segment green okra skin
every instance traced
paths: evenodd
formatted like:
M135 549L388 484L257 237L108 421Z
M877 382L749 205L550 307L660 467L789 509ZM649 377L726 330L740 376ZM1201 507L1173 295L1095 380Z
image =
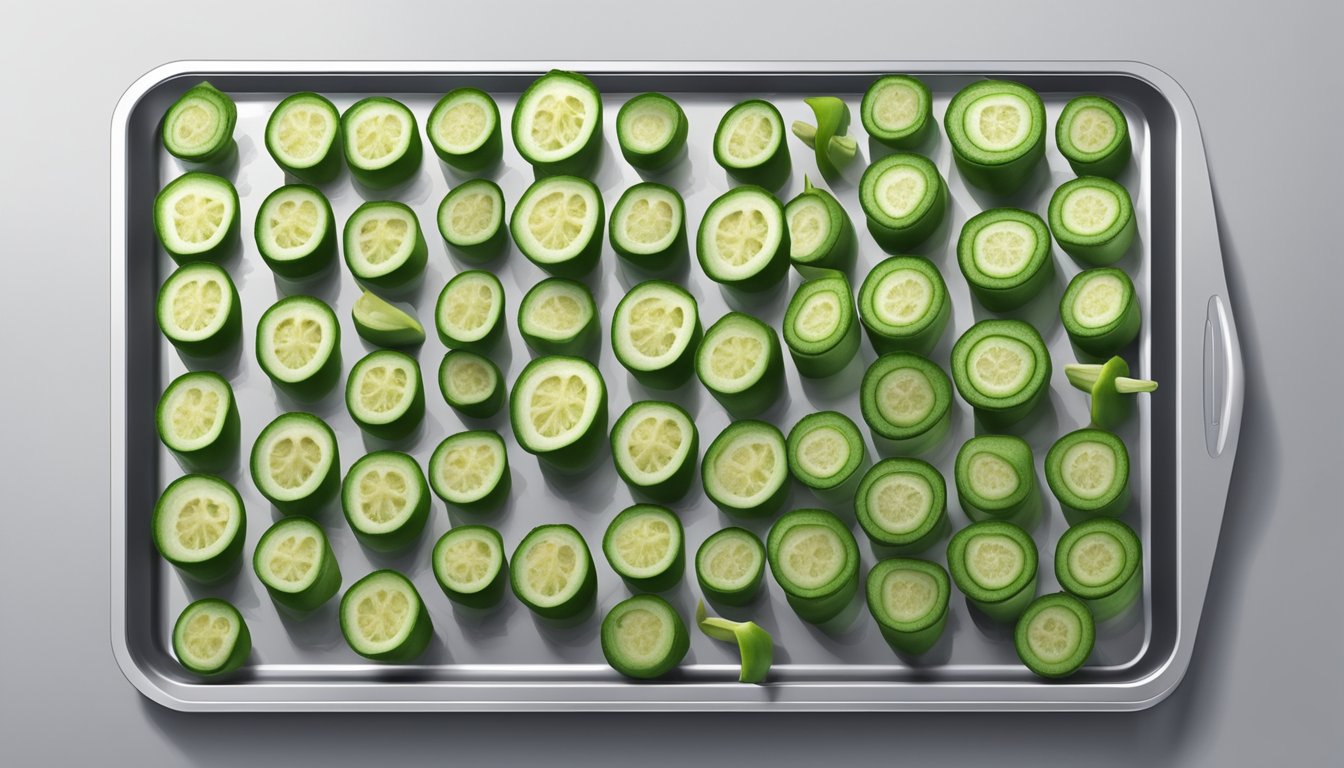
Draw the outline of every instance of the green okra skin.
M746 529L738 527L727 527L712 534L700 545L695 556L695 570L698 584L704 596L716 605L739 606L747 605L756 599L761 590L767 557L765 546L755 534ZM725 583L717 578L713 570L716 558L722 558L726 561L736 561L741 554L751 558L751 567L734 583Z
M911 153L895 153L875 161L866 169L860 182L859 198L866 217L869 232L884 251L894 254L907 252L927 240L942 224L949 204L949 192L945 181L933 163L923 156ZM892 208L891 196L883 191L889 176L904 177L913 174L922 177L922 192L919 199L894 203L900 208Z
M1070 527L1059 540L1055 550L1055 574L1061 586L1088 606L1098 623L1119 615L1136 602L1142 589L1142 545L1136 533L1122 521L1106 518L1096 518Z
M763 683L773 662L773 641L769 633L752 621L738 622L707 615L703 601L698 601L696 612L696 623L707 636L717 640L737 643L741 660L741 664L738 681L744 683Z
M263 534L254 552L253 565L254 571L273 601L291 614L301 616L309 613L325 603L339 591L342 580L341 572L328 538L317 524L303 518L285 518L276 523ZM318 543L317 574L307 586L297 590L285 587L266 560L267 555L277 554L271 548L271 540L288 536L292 540L315 539ZM277 546L283 546L283 540Z
M1065 368L1067 378L1074 387L1091 394L1091 424L1100 429L1115 430L1127 420L1132 410L1132 398L1126 395L1157 391L1158 383L1150 380L1128 378L1129 366L1123 358L1115 356L1103 364L1068 364Z
M979 435L968 440L958 452L955 465L955 483L960 503L968 517L973 520L1005 520L1021 524L1039 510L1040 501L1030 445L1020 438L1006 435Z
M1070 594L1058 593L1042 596L1033 601L1017 621L1014 633L1014 644L1020 659L1033 673L1048 679L1064 678L1072 674L1084 664L1093 650L1095 639L1095 621L1087 605ZM1073 643L1066 654L1060 654L1058 646L1062 633L1066 642ZM1038 644L1037 631L1044 636Z
M895 150L911 149L920 145L934 132L936 125L931 113L932 95L927 86L917 78L905 75L885 75L873 82L864 94L860 109L862 125L872 139ZM911 105L909 110L902 108L907 104ZM893 124L892 119L900 120Z
M1044 157L1046 116L1043 101L1035 91L1019 83L1000 80L984 80L970 84L957 93L949 103L944 120L955 163L964 180L976 187L1001 195L1011 194L1021 188ZM1019 125L1023 122L1028 123L1020 140L1003 140L983 134L984 127L1006 124ZM995 120L996 111L1006 117L1010 110L1014 120Z
M1054 279L1055 269L1051 249L1051 234L1045 222L1032 212L1013 208L996 208L981 212L966 222L961 231L957 245L958 264L974 297L985 308L995 312L1006 312L1020 308L1038 295ZM1005 267L993 272L991 265L1001 265L1003 259L1025 256L1026 260L1013 265L1017 269L1009 274Z
M1077 176L1099 176L1113 179L1120 175L1128 164L1133 153L1126 117L1114 102L1096 95L1083 95L1071 99L1065 106L1056 124L1056 143Z
M503 143L501 121L496 103L490 95L476 88L462 87L448 92L436 103L427 120L426 133L437 156L446 164L460 171L468 173L480 172L497 164L502 156ZM448 122L455 120L459 110L473 109L484 118L485 130L484 135L476 135L467 145L459 146L452 145L448 138L451 127Z
M858 352L860 339L849 281L843 272L827 271L800 284L790 301L783 320L783 335L799 374L809 378L821 378L833 375L844 369ZM835 325L829 332L818 335L815 317L822 313L835 319Z
M1121 184L1104 177L1084 176L1066 182L1056 189L1051 198L1048 210L1049 226L1056 241L1062 249L1077 261L1089 266L1107 266L1116 262L1125 255L1136 238L1137 222L1128 190ZM1093 218L1097 207L1114 208L1113 214L1108 222L1095 222ZM1078 230L1085 222L1089 228L1083 231Z
M785 593L787 601L801 619L816 624L822 624L840 614L850 603L857 592L859 584L859 560L857 544L849 528L831 512L817 509L802 509L789 512L779 518L771 528L767 541L767 557L774 578ZM827 547L841 550L829 552L826 565L831 571L823 581L812 585L799 582L797 573L791 573L795 561L791 554L801 538L814 553L824 537Z
M813 186L809 178L804 176L804 191L787 203L784 210L790 233L790 262L806 279L826 274L825 270L834 270L848 274L853 268L857 252L857 243L852 222L844 209L834 195L823 189Z
M678 158L686 143L688 131L688 122L684 111L676 101L662 93L651 92L638 95L626 102L618 112L616 123L618 139L623 157L635 168L648 171L661 170ZM645 140L640 129L656 123L663 131L652 141Z
M931 561L909 558L894 558L879 562L868 572L865 590L866 601L883 637L894 650L912 655L920 655L931 649L941 637L946 625L950 600L950 582L945 568Z
M1015 621L1031 603L1035 596L1037 586L1038 554L1035 543L1026 531L1010 522L998 521L981 521L973 523L954 534L948 545L947 561L952 580L970 603L992 620L1004 623ZM1018 560L1021 565L1011 579L1002 579L986 586L981 580L986 577L985 573L978 577L975 556L982 552L991 568L999 568L1008 557Z
M1065 330L1074 346L1083 353L1098 358L1109 358L1131 343L1138 336L1141 326L1141 309L1132 281L1123 270L1105 267L1083 270L1071 280L1060 301L1059 313Z
M896 352L907 352L928 356L944 332L951 315L951 303L946 284L937 267L926 259L916 256L892 256L874 266L860 285L858 304L859 316L875 351L880 355ZM884 296L890 295L898 297L908 294L912 289L927 294L924 311L916 317L892 316L886 313ZM906 302L915 306L921 302Z
M289 95L279 103L268 119L265 136L265 144L268 152L285 173L311 185L321 185L333 181L340 172L343 157L340 130L340 113L330 101L319 94L311 92L300 92ZM281 132L287 116L292 110L303 110L309 112L321 112L332 127L330 140L310 157L300 158L288 157L281 145ZM300 114L300 122L305 122L304 116Z
M1063 508L1066 518L1118 517L1127 508L1130 496L1128 480L1130 465L1127 448L1122 440L1111 432L1093 428L1087 428L1066 434L1053 444L1046 456L1045 469L1047 483Z
M952 374L958 393L974 408L976 416L990 429L1004 429L1026 418L1047 396L1052 369L1052 362L1043 339L1033 326L1020 320L982 320L969 329L956 341L952 351ZM1025 379L1012 391L985 391L990 382L977 383L976 355L987 355L992 353L1018 355L1020 366L1027 371Z

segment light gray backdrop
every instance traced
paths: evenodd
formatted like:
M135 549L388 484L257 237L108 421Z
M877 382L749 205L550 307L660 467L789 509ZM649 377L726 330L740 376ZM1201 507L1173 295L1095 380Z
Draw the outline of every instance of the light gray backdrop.
M1338 1L1289 2L1134 0L1107 3L985 2L749 2L478 2L467 6L393 1L42 3L9 5L0 24L0 321L3 422L0 436L0 739L8 764L275 764L545 762L556 765L834 763L995 762L1037 765L1325 765L1339 759L1344 709L1340 572L1341 366L1339 327L1341 239L1325 234L1340 224L1339 36L1344 16ZM143 72L165 61L188 58L557 59L609 58L1136 59L1164 68L1187 89L1199 113L1214 179L1225 251L1249 377L1239 461L1194 661L1184 685L1156 709L1134 715L425 716L188 716L146 702L122 679L110 654L107 629L108 469L107 336L109 119L120 92Z

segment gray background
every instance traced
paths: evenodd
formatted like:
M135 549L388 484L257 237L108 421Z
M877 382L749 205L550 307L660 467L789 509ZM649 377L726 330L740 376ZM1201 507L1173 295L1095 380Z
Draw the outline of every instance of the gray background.
M1344 373L1335 323L1322 322L1323 309L1338 302L1339 248L1326 249L1326 222L1337 218L1337 186L1325 181L1340 165L1337 39L1344 17L1339 3L1128 2L1082 6L1034 2L928 3L910 10L885 3L784 2L639 4L481 3L466 7L388 2L237 2L25 5L8 10L0 34L0 81L7 98L0 123L3 157L0 325L4 338L3 529L0 548L0 741L16 764L68 764L85 760L169 764L495 761L507 765L534 758L564 765L707 761L942 760L958 765L979 758L1027 764L1321 765L1339 757L1344 691L1337 550L1341 526L1337 487L1340 418L1327 391ZM167 711L141 698L117 672L107 638L108 335L108 119L121 90L154 65L182 58L343 58L385 59L598 58L1138 59L1165 69L1187 89L1199 113L1214 179L1229 277L1249 375L1241 449L1203 621L1188 678L1168 702L1133 715L706 715L190 716Z

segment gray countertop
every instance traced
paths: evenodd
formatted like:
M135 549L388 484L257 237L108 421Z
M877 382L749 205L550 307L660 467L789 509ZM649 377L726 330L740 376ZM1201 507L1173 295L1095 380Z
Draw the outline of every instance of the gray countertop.
M1336 488L1321 479L1340 469L1339 410L1322 412L1329 384L1344 375L1335 323L1320 322L1342 276L1338 247L1326 247L1326 222L1339 215L1325 167L1338 165L1337 131L1344 109L1320 98L1339 89L1334 50L1344 8L1326 3L1132 2L1069 8L1046 2L964 2L875 11L876 3L723 2L656 6L604 2L574 13L559 3L481 3L465 8L407 2L292 4L240 0L220 7L142 1L134 11L107 4L28 4L9 12L0 37L0 80L10 95L0 127L7 184L0 186L6 295L0 306L5 351L3 461L5 534L0 537L0 740L17 765L136 760L137 765L466 762L477 756L507 765L535 758L567 765L749 760L802 765L845 758L1052 765L1323 765L1343 747L1344 663L1336 650L1342 627L1335 546L1344 531ZM1163 68L1185 86L1199 113L1213 177L1231 289L1247 366L1246 415L1233 486L1193 664L1185 681L1165 703L1138 714L1040 715L573 715L199 716L169 712L141 698L119 674L107 643L108 467L107 338L109 118L122 89L157 63L183 58L554 59L600 58L1135 59Z

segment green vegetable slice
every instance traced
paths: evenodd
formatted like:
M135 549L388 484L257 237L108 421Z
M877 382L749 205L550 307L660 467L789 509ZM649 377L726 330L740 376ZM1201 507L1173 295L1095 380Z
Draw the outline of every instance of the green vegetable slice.
M788 496L788 462L785 438L778 428L765 422L747 419L732 422L710 444L703 460L701 474L706 495L727 514L748 517L763 517L772 515L782 507Z
M1115 103L1100 96L1086 95L1073 98L1065 106L1056 124L1056 144L1077 176L1096 176L1116 178L1128 165L1132 152L1127 120Z
M267 309L258 322L255 345L258 362L268 377L288 394L302 400L316 400L326 394L338 379L341 368L340 345L340 328L335 314L325 302L309 296L291 296L282 299Z
M777 108L770 102L758 99L751 99L733 105L720 121L714 137L714 158L738 182L757 185L771 190L779 188L790 175L791 161L785 138L784 122Z
M1020 320L984 320L977 323L959 338L952 350L952 374L958 392L975 410L977 417L993 428L1004 428L1022 420L1045 398L1052 369L1052 363L1044 341L1034 327Z
M342 117L340 134L343 140L345 157L355 180L372 189L381 190L401 185L413 177L419 169L423 153L420 135L413 113L402 103L386 97L368 97L357 102L345 111Z
M441 235L450 248L469 261L480 263L489 261L499 255L507 244L508 234L505 225L505 203L502 192L496 183L487 179L472 179L455 186L446 194L437 211L437 223Z
M787 444L789 467L793 476L827 502L833 504L848 503L852 498L867 459L865 446L858 428L850 418L837 411L822 411L808 414L798 421L788 435Z
M613 669L628 677L639 679L652 679L662 677L679 665L689 648L689 636L684 623L673 607L663 598L652 595L638 595L615 605L602 622L600 638L604 656Z
M1003 435L978 435L967 441L958 452L955 468L955 480L960 502L968 517L974 520L994 519L1021 522L1029 520L1039 504L1032 452L1028 443L1018 437Z
M946 183L932 162L920 155L909 153L895 153L876 160L865 171L860 181L859 198L866 217L869 231L880 246L889 253L906 252L928 239L943 221L948 206L949 194Z
M278 104L268 120L265 135L265 143L267 151L284 172L309 184L325 184L335 179L341 168L342 152L336 148L340 141L340 113L327 98L315 93L301 92L289 95Z
M643 182L632 186L623 193L612 210L609 227L609 238L614 249L626 262L643 271L652 274L667 273L685 261L687 248L684 203L679 193L670 187L650 182Z
M376 288L392 291L403 290L415 284L423 275L427 262L427 246L416 215L407 205L393 201L369 201L360 205L347 221L343 233L343 245L346 264L357 281Z
M852 600L858 589L859 556L856 542L848 527L831 512L817 509L801 509L789 512L779 518L771 528L767 542L768 561L775 580L785 592L787 600L799 616L808 622L821 624L839 615Z
M1059 311L1062 323L1072 343L1084 353L1103 359L1120 351L1137 337L1141 326L1141 310L1132 281L1124 271L1113 268L1095 268L1081 271L1070 282L1061 300Z
M612 520L603 538L603 552L612 568L632 590L648 592L664 592L673 588L681 581L685 566L684 534L680 519L668 508L650 504L637 504L623 510Z
M931 352L944 332L951 313L951 305L946 284L937 268L925 258L911 256L893 256L877 264L864 279L860 288L858 302L859 317L875 350L880 354L902 351L926 355Z
M429 488L419 464L408 454L395 451L375 451L364 456L353 464L344 479L341 496L343 513L354 534L366 547L379 552L401 551L413 545L419 538L429 518Z
M684 497L694 476L699 444L698 431L689 414L675 403L657 401L640 401L632 404L617 420L611 434L611 449L617 473L631 489L658 501L669 503Z
M1034 213L1014 208L994 208L975 215L963 227L957 245L958 263L975 298L986 308L996 312L1010 311L1019 308L1035 297L1054 279L1054 263L1051 257L1050 233L1044 221Z
M369 291L365 291L352 306L352 320L359 336L370 343L387 347L407 347L418 346L424 342L425 336L423 327L416 318Z
M246 514L242 498L229 483L216 476L193 474L177 478L164 490L153 510L151 526L155 546L163 558L185 576L202 583L216 583L231 575L241 555L246 528Z
M435 450L429 461L429 481L436 495L450 505L471 513L489 513L498 510L507 499L511 488L511 476L505 444L497 432L486 430L476 430L458 433L445 438Z
M446 596L457 604L476 609L487 609L499 604L504 597L508 580L508 565L504 552L502 536L495 529L482 525L456 526L443 535L435 545L432 556L435 577Z
M863 419L872 431L875 441L885 449L907 453L916 453L933 449L946 435L950 425L951 387L945 372L933 362L917 354L898 352L881 356L865 371L860 390L860 403Z
M1093 616L1086 605L1071 595L1059 593L1040 597L1035 600L1017 622L1014 634L1014 644L1020 659L1033 673L1046 678L1060 678L1070 676L1085 663L1093 648L1095 640L1095 628Z
M597 159L602 142L602 98L596 86L587 78L575 72L552 70L532 83L519 99L512 118L513 143L523 158L541 174L570 174L587 170Z
M1031 537L1020 527L1005 521L980 521L963 528L954 535L948 545L947 560L952 579L972 604L990 618L1000 622L1009 622L1018 618L1034 598L1037 582L1037 548Z
M540 354L584 355L599 338L599 317L595 301L589 288L579 281L553 277L544 279L532 287L523 298L518 310L518 326L524 341L533 352Z
M964 179L972 185L999 194L1010 194L1021 188L1044 156L1046 114L1043 102L1036 92L1020 83L996 80L985 80L970 84L957 93L949 104L944 121L956 164Z
M858 352L860 338L849 280L842 272L828 270L801 283L795 292L786 310L783 323L784 338L799 374L811 378L832 376L845 368Z
M857 249L851 220L837 199L829 192L812 185L809 178L804 176L804 191L787 203L784 210L789 232L790 247L789 254L791 263L805 277L815 277L827 270L849 271L853 265Z
M422 599L409 579L394 570L377 570L360 579L345 592L340 605L340 622L342 633L349 646L359 655L374 661L394 663L407 663L420 656L428 645L433 633L431 620Z
M448 350L439 367L439 383L441 392L446 402L462 417L477 419L487 419L498 413L505 400L505 386L503 376L497 365L486 357L466 350Z
M1088 265L1105 266L1115 263L1128 251L1137 234L1137 224L1130 195L1125 187L1107 178L1087 176L1067 181L1056 189L1051 198L1048 215L1051 230L1061 249L1078 261Z
M574 527L564 524L551 524L536 527L526 535L515 551L509 564L512 589L519 600L540 617L556 622L581 617L594 605L597 587L596 571L586 542Z
M465 349L478 352L486 352L492 349L504 333L504 310L505 298L502 284L493 273L483 270L467 270L457 274L446 283L437 300L435 315L436 329L440 339L449 349Z
M735 417L755 416L765 412L777 402L783 387L784 373L779 340L773 328L748 315L730 311L713 324L705 333L696 353L695 370L700 381L715 399Z
M305 279L322 272L334 262L337 246L333 213L329 201L317 188L302 184L282 186L266 197L258 211L254 231L259 254L276 275L291 280Z
M1129 456L1124 442L1111 432L1088 428L1066 434L1053 444L1046 456L1045 471L1048 484L1066 512L1079 517L1105 516L1114 517L1123 513L1129 502Z
M658 170L668 165L678 157L686 142L688 127L686 115L678 103L662 93L651 92L637 95L625 103L618 112L616 123L618 141L623 157L634 167L645 170Z
M717 640L737 643L741 660L738 682L747 683L761 683L765 681L773 661L773 640L770 634L754 622L748 621L744 622L732 621L718 617L708 617L703 600L697 603L696 622L705 635Z
M1060 539L1055 550L1055 574L1063 589L1086 603L1099 623L1120 614L1137 600L1142 590L1142 547L1137 534L1123 522L1106 518L1098 518L1071 526Z
M410 436L423 420L425 410L424 389L418 361L405 353L393 350L377 350L365 356L352 367L347 383L345 394L346 406L353 420L364 432L384 440L400 440Z
M593 182L574 176L561 175L539 179L524 192L513 212L510 222L512 237L525 257L544 271L560 277L579 278L591 272L600 259L605 214L601 194Z
M235 150L234 131L237 119L236 105L230 97L207 82L203 82L187 90L168 110L162 122L162 139L165 150L180 160L193 163L213 163L224 159Z
M927 86L917 78L905 75L886 75L873 82L864 94L860 109L862 125L871 138L894 149L910 149L920 145L933 131L936 125L931 113L932 96Z
M943 633L947 620L950 592L950 583L946 570L936 563L920 559L896 558L878 562L868 573L866 585L867 604L884 638L896 650L913 655L925 653L935 645Z
M252 478L262 495L285 514L315 513L336 494L340 480L338 445L334 433L328 425L317 416L302 411L282 414L263 428L252 449L250 463Z
M320 526L308 518L284 518L264 532L253 555L253 568L258 578L276 603L290 611L302 614L316 609L336 594L341 586L341 572L330 544Z
M747 293L763 292L775 287L787 274L790 247L788 229L781 204L770 192L758 186L746 185L732 189L712 202L701 221L697 236L697 258L707 277L726 287Z
M227 179L208 173L192 171L182 175L167 184L157 195L154 205L154 223L157 237L167 253L179 264L204 260L219 261L229 254L237 241L240 229L239 200L235 187Z
M514 434L523 449L536 456L548 467L561 473L574 474L583 472L593 466L607 440L607 391L605 383L595 366L582 359L558 355L537 358L527 365L517 379L510 395L510 418Z
M705 597L715 604L741 606L752 602L759 594L766 563L766 551L764 545L753 532L737 527L729 527L716 532L707 538L697 550L695 569L698 583Z
M214 358L236 348L241 336L241 304L235 285L224 269L212 263L188 263L175 270L165 281L158 294L156 302L156 319L160 329L171 344L183 355L198 358Z
M673 389L682 385L691 376L696 350L702 335L697 303L687 291L672 282L652 280L637 284L629 290L616 307L611 323L611 345L617 359L643 386L658 389Z
M220 471L231 467L239 454L240 420L232 388L224 378L212 372L200 371L186 373L173 380L165 390L156 407L155 422L160 439L185 466L197 471Z
M443 162L462 172L479 172L496 164L502 156L503 143L499 112L496 103L490 95L476 88L462 87L448 92L435 105L426 124L426 133L435 152Z
M237 670L245 664L251 652L251 635L243 617L233 605L221 599L208 598L194 601L186 607L175 622L172 634L173 651L179 662L189 672L205 677L219 677Z
M929 549L943 533L947 521L945 480L938 470L927 462L911 458L889 458L876 463L864 476L854 497L855 514L860 526L873 544L904 554L915 554Z

